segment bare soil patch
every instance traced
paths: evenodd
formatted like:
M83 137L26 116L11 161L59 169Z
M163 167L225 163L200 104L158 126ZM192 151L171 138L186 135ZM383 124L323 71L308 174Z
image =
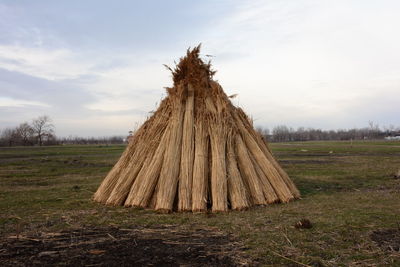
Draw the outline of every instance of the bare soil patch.
M397 252L400 252L400 228L396 228L392 229L386 229L374 231L370 236L373 241L380 247L385 250Z
M30 235L10 236L0 241L0 266L131 266L236 266L257 265L242 255L244 247L230 236L217 231L200 229L192 230L181 230L174 226L149 228L133 227L128 229L114 228L98 228L69 230L53 233L39 233Z

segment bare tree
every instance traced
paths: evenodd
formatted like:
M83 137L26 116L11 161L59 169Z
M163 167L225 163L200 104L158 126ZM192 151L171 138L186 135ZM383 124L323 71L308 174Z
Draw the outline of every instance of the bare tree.
M21 123L15 130L15 133L20 142L20 144L25 145L32 145L33 143L34 134L34 130L26 121L25 123Z
M373 122L374 121L370 121L368 122L369 126L369 137L370 139L377 138L379 135L380 129L378 124Z
M44 140L47 139L54 137L54 126L51 122L51 118L46 115L38 117L38 118L33 120L32 125L33 130L36 137L40 146L42 146Z
M2 145L5 146L12 146L14 142L15 138L15 129L10 128L6 128L1 132L0 139Z
M274 141L281 142L286 141L290 141L290 130L287 126L283 125L279 125L275 127L274 127L272 131L273 139Z

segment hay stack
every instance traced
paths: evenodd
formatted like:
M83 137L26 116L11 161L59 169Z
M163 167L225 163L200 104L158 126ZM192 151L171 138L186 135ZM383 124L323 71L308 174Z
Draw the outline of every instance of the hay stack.
M279 202L287 202L300 196L299 192L288 176L273 157L265 141L254 129L251 121L241 109L233 106L221 87L212 77L215 72L211 70L210 65L203 62L199 57L200 45L192 50L188 50L187 54L172 71L174 86L167 89L168 95L162 102L159 108L142 126L135 134L117 163L108 174L94 195L94 200L106 204L142 207L168 212L173 210L182 211L226 211L230 209L243 210L255 205L263 205Z

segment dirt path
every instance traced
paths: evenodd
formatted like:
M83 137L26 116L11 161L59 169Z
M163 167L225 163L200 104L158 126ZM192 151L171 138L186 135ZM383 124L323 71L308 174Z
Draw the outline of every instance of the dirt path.
M135 227L127 229L110 228L80 229L51 233L38 233L33 235L10 236L0 241L0 266L131 266L242 266L257 265L242 255L244 248L230 236L225 235L217 231L200 229L183 231L174 226L156 227L151 228Z

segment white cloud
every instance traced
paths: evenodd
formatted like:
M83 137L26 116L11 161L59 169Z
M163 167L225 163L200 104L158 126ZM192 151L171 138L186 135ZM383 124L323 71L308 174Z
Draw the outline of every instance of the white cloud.
M153 103L159 100L164 92L163 87L166 86L171 85L169 74L162 65L161 62L152 62L151 64L136 66L130 66L109 70L98 75L98 80L94 83L90 85L90 90L98 95L98 101L87 106L88 108L112 111L127 110L134 108L146 110L149 110L153 108Z
M50 107L50 105L36 101L34 101L20 100L7 97L0 97L0 107L18 107L31 106L46 107Z
M145 61L146 55L140 57L133 54L118 55L118 54L101 57L95 56L96 52L92 51L86 55L81 52L68 50L64 48L52 49L47 49L35 47L27 47L12 45L0 45L0 67L11 71L15 71L32 76L54 81L68 81L92 93L96 96L96 101L85 106L91 109L95 109L107 111L129 110L133 107L145 109L149 109L154 106L150 103L157 101L163 93L163 86L172 85L168 78L169 74L162 65L163 62L154 60L154 55L148 57L153 59L151 63ZM80 77L95 77L86 81ZM118 62L113 66L113 61ZM122 66L118 63L123 62Z
M282 123L296 125L299 121L331 128L351 126L351 123L342 116L343 112L353 110L354 105L367 105L366 99L376 95L389 94L400 99L400 53L397 48L400 44L400 37L397 33L400 21L394 10L399 10L399 4L389 0L382 4L365 4L355 1L252 1L239 4L235 12L219 21L209 34L202 37L207 38L206 47L212 46L210 54L217 55L214 61L218 71L217 76L227 93L239 93L238 101L246 111L254 116L259 124L274 125ZM217 57L221 53L231 55L228 59ZM236 60L233 55L239 55ZM320 123L323 119L327 123Z
M76 59L77 55L73 52L67 49L63 48L50 49L46 48L17 45L0 45L0 67L8 70L21 72L33 76L43 78L50 80L71 79L76 78L83 74L86 74L87 71L93 63L77 60Z

